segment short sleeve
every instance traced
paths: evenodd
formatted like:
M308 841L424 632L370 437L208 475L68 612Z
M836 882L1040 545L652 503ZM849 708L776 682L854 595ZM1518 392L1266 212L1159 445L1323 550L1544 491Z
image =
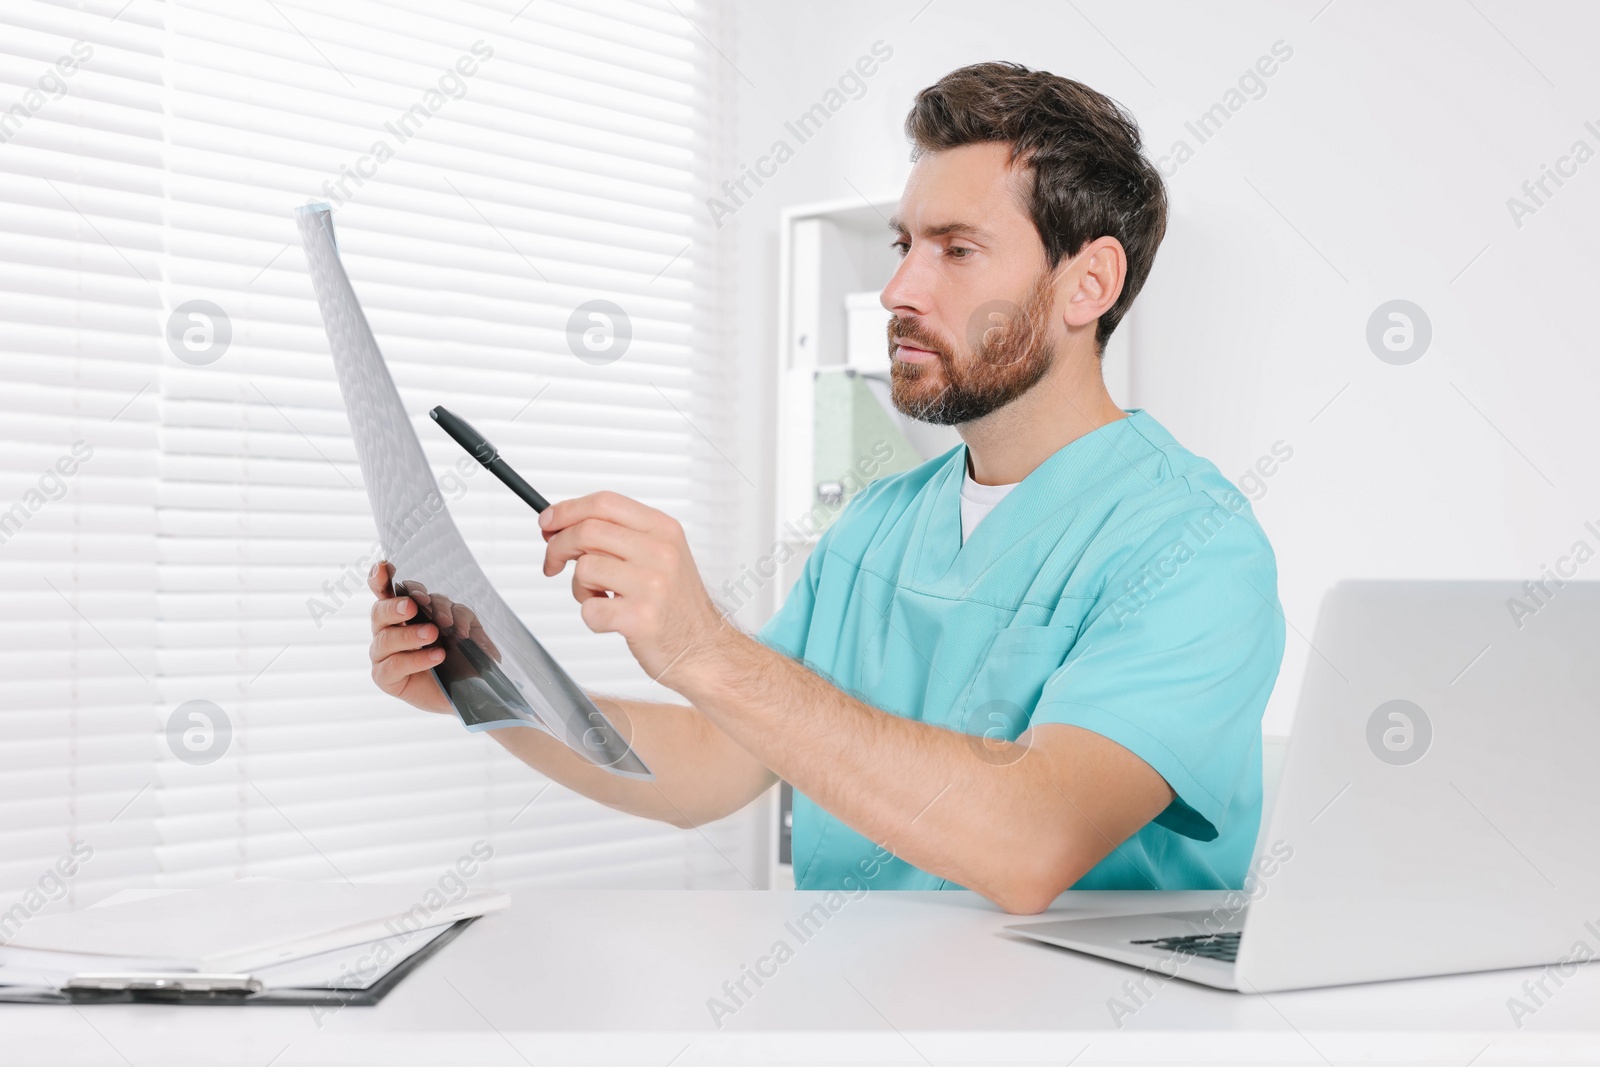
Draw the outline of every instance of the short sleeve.
M1285 625L1278 601L1276 567L1270 544L1248 510L1232 511L1219 505L1209 510L1189 509L1165 522L1130 554L1112 577L1061 666L1049 678L1029 724L1062 723L1089 729L1127 748L1162 775L1177 797L1154 821L1172 831L1203 842L1218 837L1234 795L1253 768L1252 752L1259 739L1261 718L1281 665Z
M778 611L761 627L756 636L759 641L793 659L803 659L813 613L815 607L822 566L829 541L830 526L822 535L812 552L800 577L796 580Z

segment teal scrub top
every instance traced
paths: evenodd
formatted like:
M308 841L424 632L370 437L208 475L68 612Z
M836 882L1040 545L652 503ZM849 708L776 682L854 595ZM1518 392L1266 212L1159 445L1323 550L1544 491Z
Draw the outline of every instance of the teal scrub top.
M1137 408L1057 450L1004 497L962 544L959 495L968 460L965 446L862 488L821 537L780 611L759 632L758 639L826 676L847 693L892 714L974 735L975 757L983 754L983 738L1014 740L1029 726L1061 722L1096 732L1127 748L1157 771L1177 794L1168 807L1076 882L1073 889L1241 889L1260 825L1262 792L1261 718L1281 664L1285 632L1273 552L1246 499L1213 465L1182 447L1149 413ZM791 842L796 887L803 889L962 889L894 857L795 791Z

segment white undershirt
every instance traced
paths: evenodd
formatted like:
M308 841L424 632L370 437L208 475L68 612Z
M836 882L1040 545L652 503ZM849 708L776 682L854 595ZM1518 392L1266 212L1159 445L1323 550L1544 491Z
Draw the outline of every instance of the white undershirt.
M964 477L960 498L962 541L963 545L979 523L1018 483L999 485L985 485L976 483L968 472Z

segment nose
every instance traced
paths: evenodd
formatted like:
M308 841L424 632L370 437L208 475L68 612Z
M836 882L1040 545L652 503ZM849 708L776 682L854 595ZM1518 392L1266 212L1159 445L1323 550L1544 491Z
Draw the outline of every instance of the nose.
M898 316L927 314L931 310L937 278L926 253L913 244L880 294L880 303L885 309Z

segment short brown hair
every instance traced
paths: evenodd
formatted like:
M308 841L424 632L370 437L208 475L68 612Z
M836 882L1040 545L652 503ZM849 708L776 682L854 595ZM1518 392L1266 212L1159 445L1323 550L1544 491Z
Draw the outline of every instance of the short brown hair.
M1119 298L1097 321L1096 341L1101 350L1146 280L1166 227L1167 198L1160 174L1141 152L1141 136L1135 120L1116 102L1079 82L1010 62L986 62L959 68L918 93L904 123L914 160L926 152L988 142L1010 143L1012 162L1021 160L1033 174L1028 209L1046 250L1050 269L1098 237L1109 235L1120 241L1127 255L1127 274Z

